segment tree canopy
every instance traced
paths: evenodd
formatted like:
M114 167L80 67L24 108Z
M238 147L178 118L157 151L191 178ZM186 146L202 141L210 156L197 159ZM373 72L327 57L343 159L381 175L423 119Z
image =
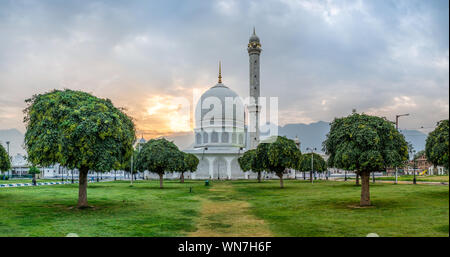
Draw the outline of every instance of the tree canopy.
M331 123L331 127L326 139L323 143L323 150L329 155L328 166L335 167L347 170L354 170L362 177L361 205L370 205L369 182L370 172L385 170L386 167L392 167L401 166L408 158L408 147L403 135L396 130L393 123L383 118L362 114L354 113L346 117L336 119Z
M247 151L242 156L238 158L238 162L241 168L244 172L250 171L255 172L258 174L258 182L261 182L261 174L264 170L263 161L264 163L264 158L266 155L265 151L264 153L260 151L261 154L258 157L257 153L257 149L251 149Z
M398 166L408 159L408 147L403 135L397 131L392 123L383 118L362 114L355 113L347 117L341 118L336 118L331 124L330 132L327 134L327 138L323 143L323 150L329 155L328 166L349 170L354 170L368 172L379 171L391 166Z
M443 120L437 123L437 127L429 134L426 140L426 148L425 150L427 158L432 164L436 166L439 165L444 166L448 171L449 167L449 120Z
M152 139L145 143L142 148L138 155L137 160L136 167L139 171L143 171L147 170L154 173L158 174L160 177L160 188L164 187L163 186L163 176L165 172L181 171L185 168L184 163L184 153L180 151L174 143L169 141L164 138L159 139Z
M11 168L11 164L10 159L7 152L1 144L0 145L0 171L7 171Z
M276 140L271 143L267 143L261 142L256 149L257 162L258 160L262 168L267 171L275 173L280 179L280 187L284 188L283 181L283 174L287 168L296 168L298 163L298 159L301 155L300 151L297 147L294 141L283 136L277 136Z
M413 159L414 157L414 160L416 160L424 155L425 155L425 150L422 150L418 152L414 155Z
M181 173L180 179L181 183L184 183L184 172L188 171L191 172L195 172L197 169L199 163L199 159L193 154L189 153L186 153L182 152L182 153L184 156L184 162L182 170L180 171Z
M40 174L40 172L39 168L38 168L35 166L31 166L28 171L29 174L34 174L32 175L39 174Z
M195 172L197 169L199 163L199 159L193 154L189 153L184 153L184 167L183 171Z
M316 153L310 154L312 153L305 153L307 154L303 154L301 158L299 158L299 160L298 165L296 169L300 171L310 171L312 167L311 166L311 158L313 155L313 165L314 171L321 172L326 171L327 169L327 165L326 161L322 158L322 156Z
M132 145L135 140L135 131L132 119L125 114L122 109L116 108L109 99L102 99L81 91L76 91L66 90L54 90L47 93L35 95L25 101L28 105L24 112L24 121L26 125L25 144L28 154L28 160L34 165L47 166L57 163L70 169L80 169L80 176L79 207L87 207L86 189L87 185L87 171L92 170L104 172L119 168L123 160L129 158L132 152Z

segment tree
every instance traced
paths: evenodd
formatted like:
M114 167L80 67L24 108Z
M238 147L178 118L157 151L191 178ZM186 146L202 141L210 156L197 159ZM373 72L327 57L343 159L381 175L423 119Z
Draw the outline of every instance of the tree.
M413 159L416 160L423 156L423 155L427 155L425 154L425 150L422 150L418 152L414 155Z
M256 150L257 159L260 161L262 166L266 171L275 173L280 179L280 187L283 188L284 187L283 178L283 174L287 168L296 168L300 154L299 153L300 151L293 140L288 139L285 137L278 136L273 143L265 143L263 142L259 144Z
M116 108L109 99L101 99L81 91L63 90L54 90L48 93L36 95L25 101L28 105L24 112L24 121L26 125L25 144L28 154L29 161L35 165L48 166L57 163L70 169L79 169L79 187L78 208L88 208L87 193L87 176L89 170L104 172L119 168L122 160L129 158L132 152L132 145L135 140L135 131L133 121L120 109Z
M331 127L326 139L323 143L323 150L329 155L328 166L349 170L355 170L361 177L361 193L360 206L366 206L370 205L370 196L369 185L370 173L384 169L390 166L400 166L408 157L408 147L403 135L396 130L393 124L384 118L362 114L354 113L346 117L336 119L331 123Z
M1 144L0 145L0 170L1 172L8 171L10 168L11 170L11 164L10 159L7 152Z
M257 154L257 150L256 149L252 149L247 151L242 156L238 158L238 162L241 168L244 172L251 171L252 171L257 173L257 179L259 184L261 181L261 174L263 170L264 172L264 168L262 165L262 161L264 160L259 159L262 155L258 156Z
M449 120L443 120L438 122L436 128L428 136L426 140L426 145L425 150L427 159L435 166L439 165L444 166L448 171L449 167Z
M180 151L174 143L169 141L164 138L159 139L152 139L145 143L142 148L137 158L136 168L140 171L148 170L159 175L160 179L160 188L163 188L163 176L165 172L171 172L183 170L184 166L184 153Z
M199 163L199 159L193 154L188 153L184 153L184 167L181 172L180 181L182 183L184 183L184 173L185 171L194 172L196 171Z
M322 156L316 153L306 153L301 156L301 158L297 159L300 161L298 161L296 169L300 171L306 172L307 171L312 171L311 162L312 161L313 161L313 167L314 171L321 172L326 171L327 169L327 165L325 161L322 157ZM310 159L313 155L313 160Z
M32 180L33 185L36 185L36 174L40 174L40 170L35 166L34 165L30 167L28 173L33 175L31 176L33 177Z

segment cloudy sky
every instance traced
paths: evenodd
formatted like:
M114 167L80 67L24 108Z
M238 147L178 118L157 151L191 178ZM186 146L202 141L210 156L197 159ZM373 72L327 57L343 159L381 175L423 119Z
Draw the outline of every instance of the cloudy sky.
M263 51L261 57L261 95L279 97L279 124L331 121L334 117L348 115L354 107L358 111L395 119L395 114L410 113L409 117L402 118L400 128L431 128L439 120L449 118L449 6L448 0L364 1L296 1L292 0L218 1L79 1L44 1L0 0L0 129L15 128L24 131L23 116L24 100L37 93L66 88L82 90L103 98L110 98L116 106L124 107L135 120L138 129L147 132L146 137L191 130L182 121L186 113L173 104L183 97L192 98L194 88L202 92L217 82L217 63L221 59L224 83L242 96L248 96L248 56L246 48L253 26L261 40Z

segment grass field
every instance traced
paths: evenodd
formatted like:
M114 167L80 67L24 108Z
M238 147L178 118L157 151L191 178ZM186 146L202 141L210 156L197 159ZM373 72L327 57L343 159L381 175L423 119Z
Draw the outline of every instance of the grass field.
M278 180L261 182L246 181L212 181L211 187L205 187L203 181L187 181L183 185L177 181L165 181L163 190L158 188L159 181L136 181L134 186L130 187L128 181L105 182L89 184L88 191L88 199L93 208L82 210L73 208L77 200L77 185L62 185L20 188L0 188L0 236L64 236L69 233L76 233L81 236L272 236L364 236L370 233L376 233L382 236L449 236L449 186L415 185L371 184L371 194L373 206L366 208L358 208L360 189L353 182L317 181L312 185L305 181L286 180L284 189L280 189Z

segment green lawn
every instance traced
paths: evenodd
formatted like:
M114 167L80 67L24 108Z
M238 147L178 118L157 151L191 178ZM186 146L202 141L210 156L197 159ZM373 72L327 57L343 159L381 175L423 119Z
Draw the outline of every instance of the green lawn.
M129 187L129 181L120 181L88 184L88 203L96 208L81 210L72 207L76 204L78 195L78 185L76 184L0 189L0 236L64 236L69 233L76 233L80 236L179 236L196 228L193 222L199 208L199 201L193 197L206 190L201 182L193 182L187 181L184 185L174 181L165 181L165 189L159 190L159 181L135 182L133 187ZM189 186L193 186L193 193L189 193Z
M371 184L371 196L373 207L365 208L358 208L360 193L360 187L351 182L315 181L313 185L304 181L289 181L284 189L279 189L276 182L257 184L252 184L246 180L233 183L240 196L252 204L255 215L270 222L272 231L278 236L364 236L370 233L376 233L382 236L449 236L449 186L415 185Z
M203 199L207 199L208 206L220 209L224 202L236 202L236 206L244 206L255 219L245 218L249 220L262 220L274 236L364 236L369 233L376 233L382 236L449 236L449 186L415 185L371 184L371 196L374 207L358 208L360 189L353 182L317 181L312 185L305 181L285 180L285 189L280 189L278 180L260 182L243 180L241 181L212 181L211 187L205 187L203 181L187 181L183 185L177 181L164 181L165 189L158 189L159 181L137 181L133 187L129 187L129 181L108 182L89 184L88 191L89 204L95 208L83 210L73 208L77 201L78 185L63 185L0 189L0 236L64 236L69 233L76 233L81 236L182 236L198 230L197 225L204 214ZM214 190L219 182L223 188L230 188L229 192L223 194ZM212 231L217 227L224 233L224 226L212 226ZM193 192L189 194L189 187L193 187Z

